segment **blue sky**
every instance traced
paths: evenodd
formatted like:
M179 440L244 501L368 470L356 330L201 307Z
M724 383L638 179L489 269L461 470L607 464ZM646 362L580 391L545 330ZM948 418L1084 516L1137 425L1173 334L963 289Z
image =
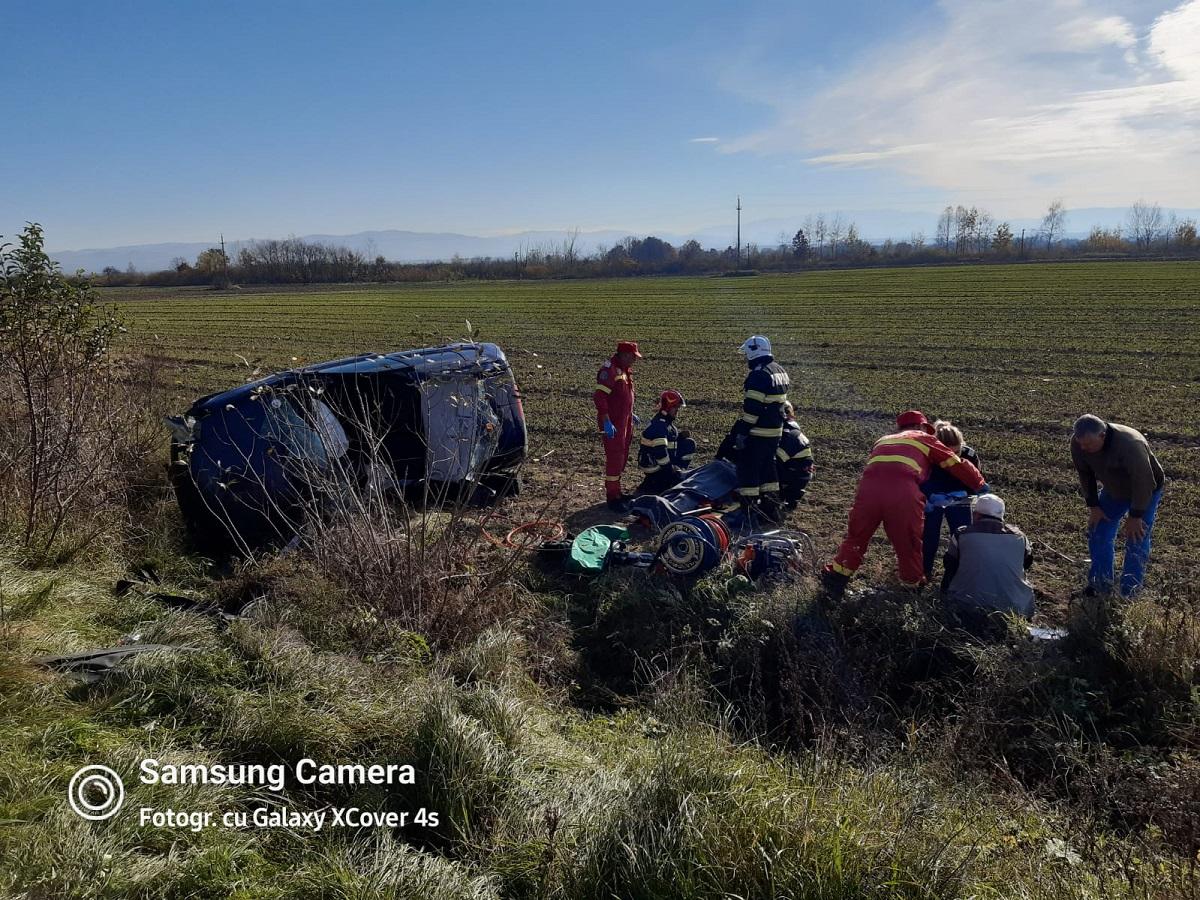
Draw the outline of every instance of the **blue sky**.
M1001 216L1034 215L1056 196L1073 206L1124 206L1141 197L1175 207L1200 206L1200 0L851 2L839 3L486 3L54 3L8 5L0 35L0 79L5 86L6 132L0 145L0 233L11 234L28 218L42 223L54 248L251 237L393 228L474 233L567 228L685 232L724 221L738 192L756 219L855 209L935 210L947 202L979 203Z

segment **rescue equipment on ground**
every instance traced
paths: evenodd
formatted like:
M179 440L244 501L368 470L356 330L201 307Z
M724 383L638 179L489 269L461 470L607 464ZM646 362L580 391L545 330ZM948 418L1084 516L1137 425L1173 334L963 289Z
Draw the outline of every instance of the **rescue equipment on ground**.
M782 577L802 574L804 567L804 561L799 541L789 537L769 533L753 536L745 541L735 559L734 566L736 572L752 580L757 580L765 576Z
M684 518L702 509L725 505L737 484L735 465L722 460L714 460L688 473L688 478L659 495L646 495L636 498L632 505L632 511L648 529L658 530L672 522Z
M677 575L697 575L715 568L721 562L728 550L731 542L731 535L728 527L720 517L710 512L696 516L689 516L667 525L662 531L658 559L667 572Z
M654 565L656 558L656 553L633 551L629 550L626 542L617 540L613 542L607 561L610 566L618 565L642 568L649 568Z
M584 530L574 539L564 567L567 572L577 574L599 574L604 568L609 554L615 541L629 541L630 533L625 527L617 525L597 525Z
M509 530L503 538L498 538L488 531L484 524L479 525L482 534L487 541L495 546L510 549L534 549L543 544L556 542L562 539L566 533L564 525L556 520L535 520L519 524ZM518 535L523 536L521 540L516 539Z

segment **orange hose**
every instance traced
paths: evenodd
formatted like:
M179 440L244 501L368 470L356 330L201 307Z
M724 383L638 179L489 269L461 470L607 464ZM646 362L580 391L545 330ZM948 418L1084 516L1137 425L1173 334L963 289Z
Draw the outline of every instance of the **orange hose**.
M504 544L511 548L524 548L530 546L530 542L524 541L518 543L513 539L516 534L526 532L536 528L544 527L549 529L548 535L542 537L541 543L558 540L565 536L565 528L562 523L554 520L537 520L520 524L509 531L504 540Z
M527 540L518 542L513 538L517 535L539 528L547 528L548 534L541 536L539 543L543 543L560 539L565 536L565 528L563 523L553 520L536 520L520 524L512 528L503 539L499 539L494 536L485 528L481 526L481 532L488 541L495 546L508 549L532 549L537 538L532 541Z

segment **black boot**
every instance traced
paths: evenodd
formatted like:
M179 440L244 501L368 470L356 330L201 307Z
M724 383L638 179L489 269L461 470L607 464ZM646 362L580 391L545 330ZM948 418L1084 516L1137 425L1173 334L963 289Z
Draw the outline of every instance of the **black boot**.
M832 570L827 569L822 572L821 578L822 590L821 600L835 602L842 599L851 577Z
M781 525L785 522L786 515L778 499L777 495L771 494L766 494L759 498L758 511L760 516L767 524L776 525Z

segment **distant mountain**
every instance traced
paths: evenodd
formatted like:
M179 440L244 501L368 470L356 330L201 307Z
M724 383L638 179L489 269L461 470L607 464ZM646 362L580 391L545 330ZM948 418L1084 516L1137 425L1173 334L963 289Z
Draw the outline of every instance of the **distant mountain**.
M498 236L478 236L453 233L432 233L383 229L346 235L309 234L300 239L349 247L372 257L381 255L391 261L418 262L480 257L508 257L523 250L561 248L569 236L567 231L530 231ZM108 267L154 271L169 268L177 257L192 261L213 243L160 243L97 249L50 251L65 271L99 272ZM854 222L862 239L878 243L886 239L905 240L919 232L931 243L936 232L937 212L881 210L846 210L841 213L844 223ZM787 217L742 222L742 241L770 247L789 240L808 217L808 213ZM1068 210L1065 238L1085 238L1095 224L1110 229L1124 224L1128 211L1125 207ZM685 234L653 232L658 237L677 246L693 238L706 248L722 249L735 243L734 222ZM575 250L588 255L599 246L611 246L631 234L645 236L644 232L601 230L578 233ZM1040 217L1007 219L1014 231L1037 232ZM1199 209L1164 209L1164 217L1200 219ZM232 259L248 240L226 242ZM826 211L827 220L837 211Z

